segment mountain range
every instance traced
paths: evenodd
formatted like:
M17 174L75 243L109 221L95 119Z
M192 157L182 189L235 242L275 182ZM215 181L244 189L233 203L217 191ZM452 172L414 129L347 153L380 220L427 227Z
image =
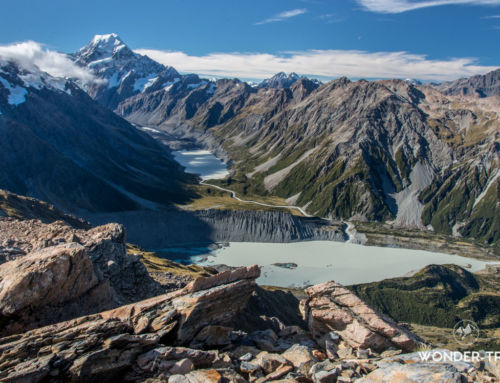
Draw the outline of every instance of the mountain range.
M101 80L82 86L90 98L69 80L66 90L27 87L27 102L12 107L6 97L14 97L23 80L14 72L1 72L0 98L4 95L0 124L21 124L50 144L68 162L105 184L102 188L120 196L105 200L99 209L127 209L137 207L137 198L164 203L190 199L184 194L183 183L195 182L172 161L167 150L130 125L157 130L177 139L184 139L223 154L231 160L231 176L219 183L243 195L278 196L314 215L335 220L362 220L391 222L394 226L412 227L471 238L487 244L497 243L500 238L500 173L499 168L500 116L499 71L439 85L398 80L356 81L340 78L324 84L295 74L280 73L255 87L237 79L206 80L194 75L181 75L174 69L134 52L115 34L97 36L70 57L77 64L89 70ZM91 208L91 192L69 193L66 201L39 187L35 188L22 171L18 178L5 176L0 186L19 193L40 197L63 207L74 205ZM97 136L112 132L119 135L127 150L95 149L110 139ZM55 109L50 117L32 111ZM90 118L97 131L81 123ZM66 118L62 125L52 115ZM41 91L51 96L35 97ZM167 187L161 180L169 179Z
M232 161L232 174L223 184L243 194L280 196L306 210L309 214L334 219L353 219L391 222L397 226L413 227L477 239L482 242L491 243L500 240L499 173L500 98L498 70L489 74L435 86L400 80L352 81L344 77L324 84L293 74L280 73L255 87L236 79L200 80L194 86L190 76L179 77L173 86L145 88L116 105L115 111L132 123L156 129L178 136L195 137L200 145L223 149ZM122 61L114 58L104 62L96 74L113 72ZM95 39L74 56L89 55L95 45ZM136 66L142 67L145 57L134 54ZM156 68L140 74L147 77L162 72ZM107 90L121 93L121 85ZM137 77L137 69L127 76ZM123 46L121 40L112 46ZM94 96L102 104L102 98Z

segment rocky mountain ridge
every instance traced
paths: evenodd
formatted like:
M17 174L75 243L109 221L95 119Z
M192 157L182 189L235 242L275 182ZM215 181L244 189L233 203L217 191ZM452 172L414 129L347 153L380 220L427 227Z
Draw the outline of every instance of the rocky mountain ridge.
M294 84L301 79L304 80L308 80L312 82L315 86L319 86L322 84L317 80L310 80L305 76L300 76L293 72L287 74L283 72L279 72L270 78L264 80L256 86L259 88L264 88L268 87L272 88L281 89L290 88Z
M188 89L181 81L173 88L136 94L118 104L115 111L138 126L144 126L224 152L232 161L232 175L224 185L244 195L276 195L300 206L310 214L339 220L350 219L393 222L397 226L427 229L450 235L472 238L483 244L498 243L500 233L498 219L499 161L498 146L500 130L499 99L494 97L478 99L443 94L431 86L393 80L352 82L344 77L319 86L309 80L291 75L292 84L285 86L263 86L257 89L237 80L221 79L195 89Z
M158 91L168 92L171 88L182 87L188 90L204 86L209 82L202 80L196 75L181 75L172 67L162 65L146 56L140 55L132 51L115 33L106 35L96 35L88 44L70 56L75 63L88 69L103 81L89 84L86 89L90 96L103 105L113 110L123 101L138 94L146 94Z
M448 95L458 95L482 97L500 96L500 69L482 75L478 75L468 78L464 78L453 81L440 84L437 88L444 93Z

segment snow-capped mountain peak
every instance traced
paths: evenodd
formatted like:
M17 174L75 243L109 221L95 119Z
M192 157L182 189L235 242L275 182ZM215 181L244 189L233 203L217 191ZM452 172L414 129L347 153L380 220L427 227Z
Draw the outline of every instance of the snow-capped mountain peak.
M123 43L119 37L116 33L110 33L112 34L97 35L96 34L92 40L92 43L97 44L104 43L108 44L112 42L114 46L120 44L118 43Z
M26 69L13 62L8 62L0 59L0 103L2 100L1 93L6 96L6 100L8 104L16 106L25 102L30 88L37 90L45 88L55 91L64 92L71 94L71 90L77 86L70 80L65 78L52 76L36 68ZM3 88L6 90L2 92Z
M270 87L275 88L288 88L291 86L301 78L299 75L292 71L288 76L285 72L279 72L270 78L263 80L258 86L258 88Z
M103 79L104 83L91 85L87 90L90 95L108 107L115 108L120 102L129 97L139 93L155 91L160 89L180 78L179 74L174 68L163 65L145 56L133 52L120 38L116 33L97 35L86 45L71 56L76 64L87 68L98 78Z
M95 35L93 39L85 46L80 49L75 55L77 58L76 63L83 66L93 67L105 63L114 58L120 57L126 59L132 59L136 56L119 37L116 33L101 35Z

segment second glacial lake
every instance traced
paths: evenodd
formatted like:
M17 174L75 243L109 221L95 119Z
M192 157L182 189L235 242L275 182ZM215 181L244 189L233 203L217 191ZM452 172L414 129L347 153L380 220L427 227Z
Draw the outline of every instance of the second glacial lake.
M176 161L185 167L185 172L195 174L200 176L202 180L215 179L220 179L225 178L228 174L227 165L208 150L185 150L181 151L173 151L172 153Z

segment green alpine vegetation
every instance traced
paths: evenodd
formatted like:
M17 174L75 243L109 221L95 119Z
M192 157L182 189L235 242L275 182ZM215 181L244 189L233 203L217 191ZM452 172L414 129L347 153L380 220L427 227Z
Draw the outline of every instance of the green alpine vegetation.
M456 265L430 265L409 277L395 278L371 283L355 285L348 287L363 300L367 302L375 308L400 322L409 322L424 325L452 328L460 319L469 319L475 321L482 328L498 328L500 324L500 281L497 274L485 274L472 273Z

